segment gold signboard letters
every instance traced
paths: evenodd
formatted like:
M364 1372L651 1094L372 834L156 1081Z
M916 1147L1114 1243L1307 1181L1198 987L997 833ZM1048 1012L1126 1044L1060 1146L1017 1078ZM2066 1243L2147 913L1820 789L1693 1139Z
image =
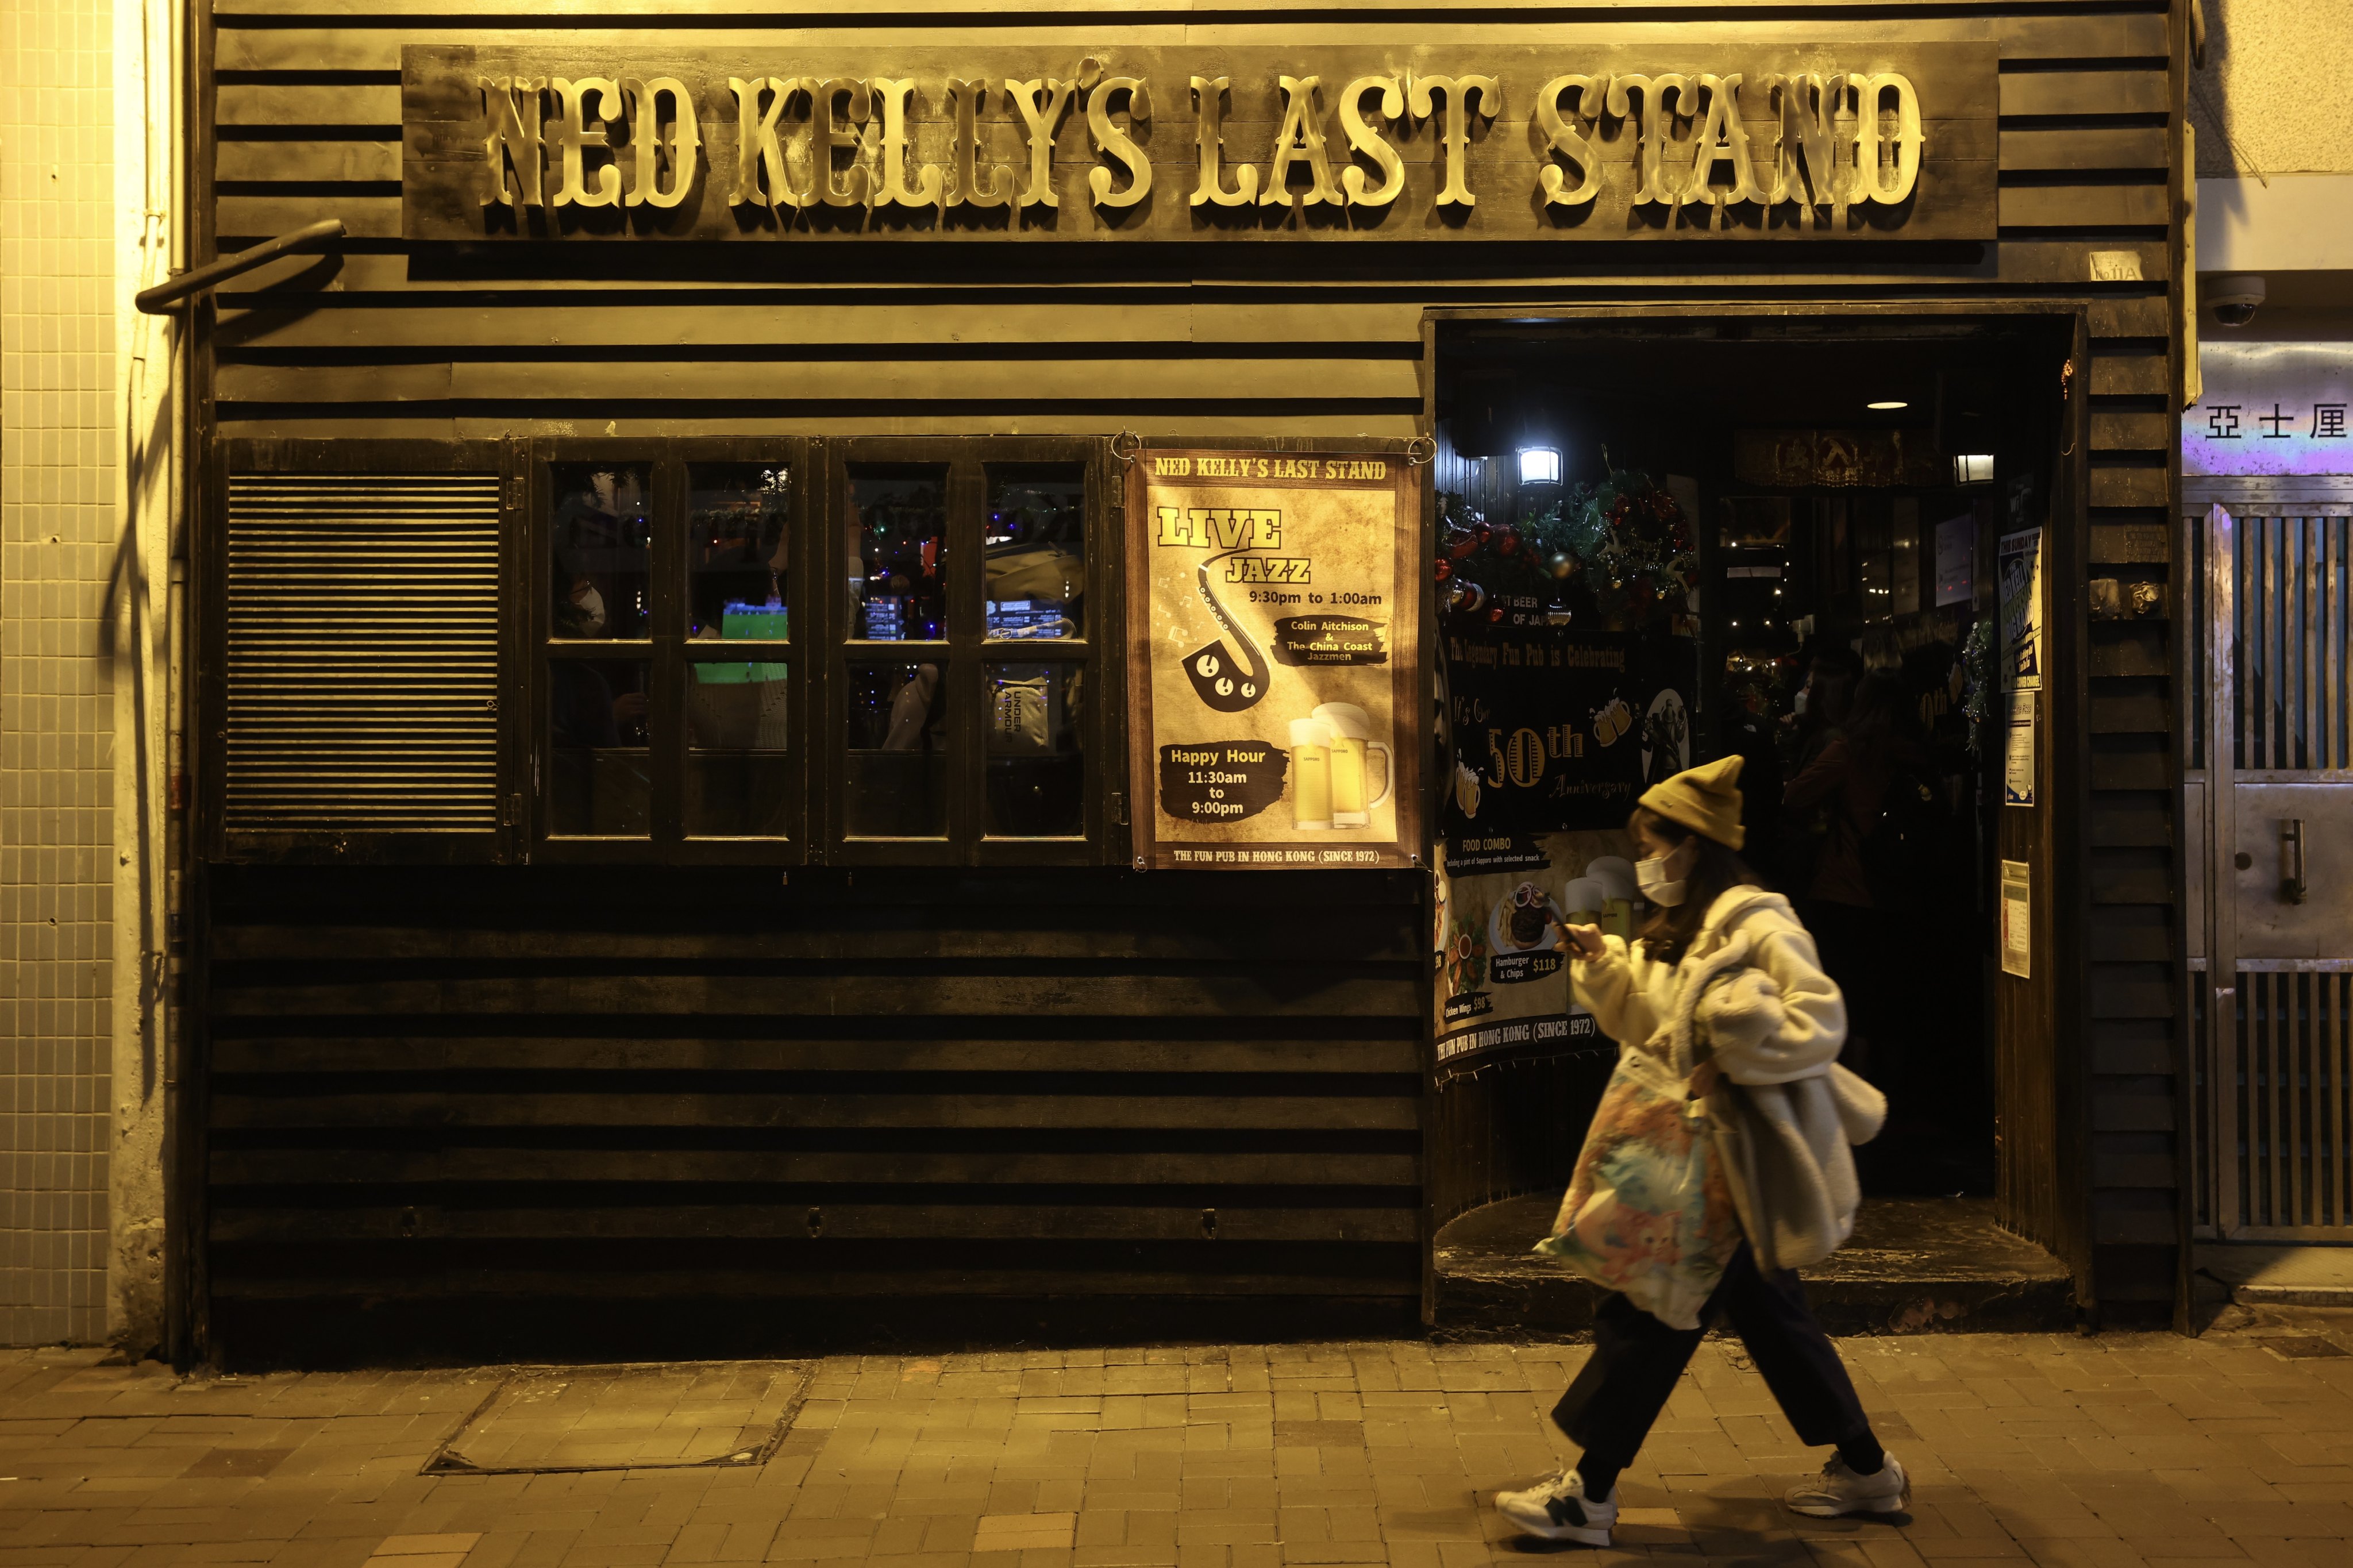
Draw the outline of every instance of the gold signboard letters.
M719 53L636 61L544 58L458 46L404 49L404 234L417 239L778 237L861 233L1014 238L1330 237L1638 238L1697 231L1759 237L1990 238L1996 157L1993 46L1948 44L1726 47L1723 62L1662 61L1658 47L1487 50L1472 60L1387 59L1371 49L1225 48L1194 59L1174 47L1044 70L1026 59L985 71L978 61L881 76L835 60L801 62L793 75Z

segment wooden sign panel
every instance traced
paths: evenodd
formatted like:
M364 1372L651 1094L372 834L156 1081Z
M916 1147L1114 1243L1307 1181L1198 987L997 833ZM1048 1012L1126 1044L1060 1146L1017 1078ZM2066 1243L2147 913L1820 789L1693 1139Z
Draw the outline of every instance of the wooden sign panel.
M1996 226L1997 49L1993 43L1760 43L1689 30L1672 43L1506 47L1467 42L1415 47L1175 45L1106 50L1100 58L1048 58L1038 47L880 44L870 49L628 50L586 37L523 49L421 45L403 48L403 236L413 240L1152 239L1662 240L1714 237L1848 242L1992 239Z
M1397 453L1145 450L1131 466L1126 509L1131 773L1137 864L1155 868L1278 868L1411 866L1420 843L1419 594L1420 485Z

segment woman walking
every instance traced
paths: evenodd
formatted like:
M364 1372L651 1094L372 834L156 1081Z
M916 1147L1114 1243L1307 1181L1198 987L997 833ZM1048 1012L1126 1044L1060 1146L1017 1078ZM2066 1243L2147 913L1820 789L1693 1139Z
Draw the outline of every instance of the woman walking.
M1594 1351L1553 1412L1553 1419L1584 1452L1577 1464L1527 1489L1499 1494L1498 1511L1531 1535L1606 1547L1617 1515L1616 1480L1634 1458L1714 1317L1733 1327L1803 1443L1837 1447L1818 1479L1787 1494L1793 1510L1819 1517L1901 1510L1909 1496L1904 1468L1880 1447L1837 1353L1810 1310L1793 1267L1824 1258L1850 1235L1859 1198L1850 1146L1876 1133L1885 1103L1868 1085L1833 1066L1846 1031L1844 1002L1785 899L1758 888L1737 854L1743 843L1739 756L1686 771L1642 794L1630 826L1641 848L1636 877L1653 913L1631 944L1586 925L1565 932L1574 994L1624 1051L1698 1062L1687 1087L1693 1098L1719 1092L1718 1078L1738 1087L1759 1154L1737 1180L1743 1237L1692 1327L1674 1327L1615 1293L1596 1312Z

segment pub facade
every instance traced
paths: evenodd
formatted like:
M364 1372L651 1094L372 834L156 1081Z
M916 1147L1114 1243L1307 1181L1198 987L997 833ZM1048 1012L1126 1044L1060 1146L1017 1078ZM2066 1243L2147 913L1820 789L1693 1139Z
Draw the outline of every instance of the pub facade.
M2171 1320L2187 1302L2193 1008L2183 918L2179 521L2184 5L2041 4L1552 8L1137 11L1111 21L967 5L925 15L643 9L607 16L218 0L199 32L195 154L202 262L312 231L194 303L203 483L194 522L186 1092L172 1169L175 1350L234 1363L413 1355L722 1355L879 1339L1411 1332L1440 1316L1433 1242L1458 1215L1562 1183L1608 1061L1549 951L1566 920L1635 921L1620 825L1643 780L1734 749L1747 754L1760 871L1831 904L1860 965L1905 929L1959 956L1862 1000L1886 1079L1923 1107L1879 1177L1895 1194L1957 1180L2065 1266L2086 1321ZM1834 691L1868 690L1916 737L1925 857L1842 904L1780 800Z

